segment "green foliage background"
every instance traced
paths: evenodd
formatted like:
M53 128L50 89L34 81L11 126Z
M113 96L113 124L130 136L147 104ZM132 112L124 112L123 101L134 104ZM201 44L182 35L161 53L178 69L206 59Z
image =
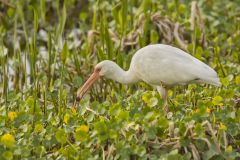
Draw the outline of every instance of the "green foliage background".
M240 1L236 0L232 1L198 0L200 1L180 0L78 0L63 1L59 0L0 0L0 137L0 159L164 159L207 159L240 159L240 53ZM217 71L221 79L222 86L218 88L208 85L193 85L175 87L169 94L170 100L168 113L163 110L162 101L157 92L143 82L130 86L126 86L103 79L93 87L84 100L80 102L79 107L77 111L72 107L77 90L90 74L95 64L103 59L112 59L125 69L129 66L132 56L138 49L152 43L160 43L169 44L180 48L208 64Z

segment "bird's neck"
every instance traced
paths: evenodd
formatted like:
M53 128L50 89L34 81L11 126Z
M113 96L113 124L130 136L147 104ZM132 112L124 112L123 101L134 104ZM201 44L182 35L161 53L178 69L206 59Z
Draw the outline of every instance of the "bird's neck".
M124 84L128 84L135 83L139 81L139 79L134 72L130 69L127 71L124 70L118 66L115 70L114 75L109 79L111 79L120 83Z

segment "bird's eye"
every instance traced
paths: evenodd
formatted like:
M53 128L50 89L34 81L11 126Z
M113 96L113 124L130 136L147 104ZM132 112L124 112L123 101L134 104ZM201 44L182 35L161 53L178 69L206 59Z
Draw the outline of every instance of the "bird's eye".
M101 68L95 68L96 73L97 72L100 72L101 70Z

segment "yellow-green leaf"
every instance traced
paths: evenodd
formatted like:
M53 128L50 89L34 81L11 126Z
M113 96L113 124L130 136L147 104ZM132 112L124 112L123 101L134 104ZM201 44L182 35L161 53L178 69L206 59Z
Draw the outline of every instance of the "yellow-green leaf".
M64 130L63 129L59 129L56 133L56 138L58 142L63 144L66 143L67 139L67 136Z
M67 40L64 44L61 54L61 58L63 63L65 64L66 60L68 56L68 51L69 53L68 49L68 45Z
M235 82L238 86L239 84L240 86L240 75L238 75L237 77L236 75Z
M6 160L12 160L13 158L13 153L10 151L5 151L4 153L3 151L2 157Z
M221 96L215 96L212 101L213 104L216 105L220 105L220 106L224 104L222 103L223 99Z

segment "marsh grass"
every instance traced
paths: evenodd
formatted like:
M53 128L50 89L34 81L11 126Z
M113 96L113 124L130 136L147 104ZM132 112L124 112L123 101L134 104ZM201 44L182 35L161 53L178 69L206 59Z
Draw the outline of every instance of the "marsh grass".
M9 148L2 140L0 144L0 159L12 155L14 159L44 158L51 159L120 159L226 159L232 159L239 158L240 133L239 88L240 83L239 28L238 2L227 1L223 2L203 1L194 2L186 1L156 1L146 0L140 1L91 1L86 3L87 11L79 10L76 17L69 17L69 12L74 6L75 1L21 1L16 2L11 0L9 4L0 4L7 12L1 17L0 32L0 60L1 64L0 77L0 115L1 137L6 133L13 135L16 141L13 147ZM99 81L91 90L84 100L80 102L78 111L72 107L77 89L87 79L95 64L100 61L106 59L113 60L125 69L128 69L132 57L136 50L150 43L165 43L180 47L208 64L216 70L221 77L222 87L218 88L207 85L192 85L173 88L170 92L169 114L165 112L162 107L163 102L155 90L143 82L134 85L126 86L104 79ZM79 43L76 43L70 34L75 28L81 33L73 32ZM9 119L9 112L15 112L17 117ZM78 21L70 24L71 20L77 17ZM225 12L226 8L229 12Z

